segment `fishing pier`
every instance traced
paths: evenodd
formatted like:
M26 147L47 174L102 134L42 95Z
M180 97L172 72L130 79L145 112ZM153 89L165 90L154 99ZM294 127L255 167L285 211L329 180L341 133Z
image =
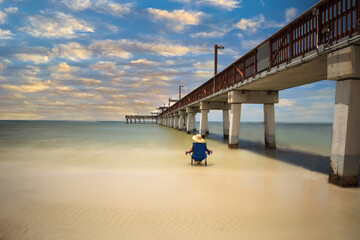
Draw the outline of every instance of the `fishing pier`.
M276 148L275 123L275 113L274 104L279 103L279 91L290 88L327 79L336 81L336 90L331 149L329 182L342 186L357 186L359 177L360 153L360 19L359 0L323 0L312 7L223 70L218 73L215 66L214 76L203 84L161 112L157 117L156 123L182 131L185 126L187 134L196 131L195 116L200 113L200 126L199 133L204 137L209 133L208 120L208 112L214 110L223 110L223 135L228 141L229 148L238 148L239 138L241 110L243 104L262 104L264 112L264 130L265 146L269 148ZM224 47L215 45L215 61L217 50Z
M157 116L155 115L127 115L125 116L126 124L130 124L135 123L133 124L140 123L157 123Z

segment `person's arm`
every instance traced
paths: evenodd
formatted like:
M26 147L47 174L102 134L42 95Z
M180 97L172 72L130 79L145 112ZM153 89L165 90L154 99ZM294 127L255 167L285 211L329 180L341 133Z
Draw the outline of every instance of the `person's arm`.
M193 146L191 146L191 148L187 151L185 152L186 156L187 154L193 152Z
M212 154L214 152L206 147L206 152L207 150L208 154Z

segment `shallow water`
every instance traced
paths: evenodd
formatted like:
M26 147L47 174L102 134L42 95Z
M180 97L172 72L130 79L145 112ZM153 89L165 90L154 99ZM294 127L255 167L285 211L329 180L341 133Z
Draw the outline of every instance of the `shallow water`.
M191 135L154 124L126 124L119 122L82 122L0 121L0 239L243 239L357 239L360 234L360 192L358 188L344 189L327 184L328 158L331 136L331 124L277 124L276 129L278 150L265 150L263 146L263 126L259 123L242 123L239 149L229 150L222 138L220 123L209 123L210 133L207 146L215 152L208 160L209 166L190 166L190 159L183 152L191 146Z

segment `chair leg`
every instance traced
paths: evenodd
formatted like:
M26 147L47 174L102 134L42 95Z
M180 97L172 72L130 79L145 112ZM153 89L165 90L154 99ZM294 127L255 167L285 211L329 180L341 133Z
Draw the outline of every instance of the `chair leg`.
M191 158L191 166L193 166L193 158Z
M207 157L205 160L205 166L207 166Z

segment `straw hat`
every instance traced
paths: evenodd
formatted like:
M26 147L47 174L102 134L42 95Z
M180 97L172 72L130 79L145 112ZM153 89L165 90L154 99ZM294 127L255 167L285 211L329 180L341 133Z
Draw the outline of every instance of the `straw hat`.
M201 134L196 134L198 135L194 135L192 138L195 142L200 143L202 143L206 141L202 138Z

